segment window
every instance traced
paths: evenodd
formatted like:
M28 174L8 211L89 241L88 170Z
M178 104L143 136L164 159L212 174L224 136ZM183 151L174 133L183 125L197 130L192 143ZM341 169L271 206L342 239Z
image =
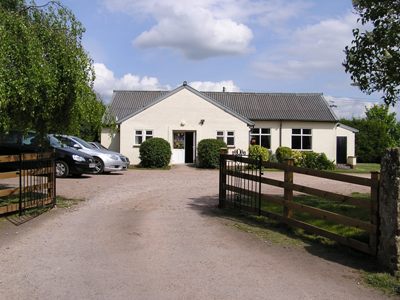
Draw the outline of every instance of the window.
M217 131L217 139L220 140L224 141L224 131Z
M227 146L233 146L235 145L235 141L234 132L232 131L227 131L227 137L226 142Z
M234 131L217 131L217 139L220 140L224 141L229 147L234 147L235 145L235 136Z
M153 137L153 130L135 130L135 145L139 145L145 140L149 139Z
M270 128L254 128L251 130L250 139L250 144L260 145L261 146L270 149L271 147L271 141Z
M305 150L311 150L312 148L312 133L311 129L292 129L292 149Z

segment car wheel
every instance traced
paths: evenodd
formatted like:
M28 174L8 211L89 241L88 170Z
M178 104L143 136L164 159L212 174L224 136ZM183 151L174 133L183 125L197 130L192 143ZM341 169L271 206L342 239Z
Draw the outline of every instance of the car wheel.
M99 158L98 157L94 157L95 167L94 174L99 174L103 173L104 169L104 165L103 161Z
M56 177L60 177L64 178L68 176L69 174L69 168L67 164L63 161L56 161Z

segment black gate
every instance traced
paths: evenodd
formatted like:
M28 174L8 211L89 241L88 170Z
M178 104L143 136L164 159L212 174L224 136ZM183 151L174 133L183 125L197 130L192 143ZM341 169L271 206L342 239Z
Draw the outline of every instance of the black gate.
M18 212L21 216L26 210L35 209L38 211L43 208L55 205L56 197L55 162L55 157L53 152L48 153L25 153L17 155L0 156L0 178L5 180L0 186L0 215Z
M240 209L260 214L261 208L261 189L262 163L261 158L255 160L247 158L242 152L238 152L232 155L224 154L220 154L220 174L219 207L225 207L240 208Z

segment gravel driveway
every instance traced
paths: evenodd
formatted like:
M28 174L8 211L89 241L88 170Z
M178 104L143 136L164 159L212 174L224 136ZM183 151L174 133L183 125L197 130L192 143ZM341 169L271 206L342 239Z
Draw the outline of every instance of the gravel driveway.
M226 225L228 221L209 213L217 205L218 172L184 167L176 167L168 171L153 170L145 171L130 170L122 174L95 176L57 180L57 190L60 195L88 200L72 209L55 209L18 227L5 222L0 222L0 299L372 299L385 298L382 294L357 283L358 277L356 270L311 254L303 249L286 247L262 241L254 236ZM272 177L280 177L281 173L271 173Z

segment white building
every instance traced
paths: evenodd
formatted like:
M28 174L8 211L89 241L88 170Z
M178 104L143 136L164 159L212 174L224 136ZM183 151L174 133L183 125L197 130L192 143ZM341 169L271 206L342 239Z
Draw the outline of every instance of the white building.
M112 150L120 152L128 157L134 165L139 163L139 146L145 140L152 137L160 137L170 142L173 154L171 164L193 163L196 158L196 148L199 141L208 138L224 139L230 150L238 149L247 150L251 140L274 151L281 145L304 151L324 152L330 160L334 160L339 163L346 163L347 156L354 156L356 129L340 124L322 94L301 93L257 93L227 92L200 92L185 84L171 91L115 91L108 111L116 117L119 131L111 135L109 129L104 129L101 136L101 143Z

